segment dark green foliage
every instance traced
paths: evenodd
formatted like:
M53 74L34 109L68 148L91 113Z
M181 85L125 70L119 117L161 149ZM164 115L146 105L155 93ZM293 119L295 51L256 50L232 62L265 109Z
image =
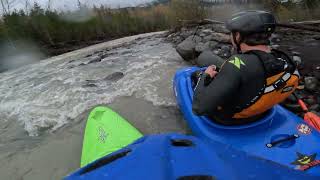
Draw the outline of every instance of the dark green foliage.
M75 46L86 43L90 44L97 42L125 36L160 30L168 29L169 26L167 14L168 8L160 5L156 7L138 8L110 9L103 6L99 7L89 8L85 6L80 6L78 10L73 12L59 12L42 9L36 2L32 9L27 13L20 11L14 11L11 13L3 16L3 20L0 23L0 38L4 41L9 38L13 43L22 39L26 41L31 41L35 42L42 47L51 48L60 48L64 46Z
M179 20L199 20L207 17L210 10L209 4L216 4L213 15L209 16L211 18L219 18L218 13L228 14L232 13L223 7L219 10L220 5L223 1L213 0L158 0L149 6L143 7L116 9L110 9L104 6L89 8L79 3L79 7L77 11L71 12L59 12L42 8L36 2L31 10L27 12L22 11L14 11L9 14L4 15L0 21L0 46L4 43L8 44L8 42L13 45L20 40L33 42L40 46L45 53L52 55L61 53L91 44L116 38L148 32L164 30L176 25L182 21ZM246 10L252 4L256 7L262 7L275 13L281 21L294 20L315 19L320 17L320 13L319 8L320 0L304 0L299 3L295 3L291 0L285 3L281 3L277 0L268 0L264 1L252 0L227 0L223 2L237 7L237 11L241 7ZM47 50L59 49L59 51L53 53Z

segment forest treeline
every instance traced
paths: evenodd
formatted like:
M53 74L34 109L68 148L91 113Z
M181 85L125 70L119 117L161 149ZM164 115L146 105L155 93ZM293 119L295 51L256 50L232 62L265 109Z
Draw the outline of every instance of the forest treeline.
M182 20L194 20L219 17L217 12L229 16L225 9L232 6L237 8L241 7L244 9L257 7L268 10L273 11L282 21L293 20L316 19L320 17L319 6L320 0L304 0L300 1L288 0L287 2L276 0L256 1L258 0L229 0L223 1L211 0L161 0L155 1L147 6L143 7L112 9L102 5L99 7L89 7L79 2L77 10L63 12L51 9L49 6L45 8L36 3L26 10L18 10L6 9L4 2L9 2L1 0L2 9L3 14L0 21L0 44L14 47L19 45L21 41L30 41L41 47L43 52L48 55L55 55L91 44L116 38L148 32L165 30L175 26Z

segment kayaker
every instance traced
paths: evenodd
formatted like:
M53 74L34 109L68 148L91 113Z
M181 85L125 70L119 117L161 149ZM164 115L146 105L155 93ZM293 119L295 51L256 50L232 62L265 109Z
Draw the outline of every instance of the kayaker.
M237 125L244 124L256 121L260 119L275 105L283 101L295 90L298 85L299 75L295 64L287 54L278 50L271 49L269 39L274 32L276 27L276 18L271 14L264 11L246 11L235 14L227 23L226 26L231 32L231 40L234 47L238 53L234 55L222 65L220 71L214 66L209 66L204 72L200 74L195 89L193 101L193 110L195 114L207 116L218 123L226 125Z

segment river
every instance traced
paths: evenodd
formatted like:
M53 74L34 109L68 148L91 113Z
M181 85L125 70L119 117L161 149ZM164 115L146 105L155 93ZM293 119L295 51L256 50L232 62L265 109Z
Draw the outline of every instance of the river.
M98 105L107 105L123 116L144 134L175 132L188 133L187 127L177 107L172 90L172 78L176 70L187 65L176 52L172 45L164 40L163 32L158 32L128 37L100 44L45 60L0 74L0 161L2 165L0 169L1 179L22 179L26 180L60 179L75 170L79 168L83 134L86 120L91 109Z

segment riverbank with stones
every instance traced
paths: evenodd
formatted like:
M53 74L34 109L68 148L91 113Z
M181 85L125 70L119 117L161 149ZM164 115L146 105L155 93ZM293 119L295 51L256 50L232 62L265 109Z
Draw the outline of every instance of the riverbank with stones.
M276 32L271 39L271 47L286 52L294 61L297 65L302 76L300 82L299 90L296 91L299 97L305 101L311 111L315 112L320 115L320 33L307 31L284 28L278 28ZM226 29L224 25L218 24L206 24L208 25L183 27L174 32L169 33L167 40L173 43L176 50L185 61L189 62L190 65L199 65L213 54L217 55L224 59L228 59L233 53L233 51L229 36L230 32ZM283 104L284 106L297 114L302 115L303 113L294 96L290 96ZM314 24L313 26L320 27L320 24Z

